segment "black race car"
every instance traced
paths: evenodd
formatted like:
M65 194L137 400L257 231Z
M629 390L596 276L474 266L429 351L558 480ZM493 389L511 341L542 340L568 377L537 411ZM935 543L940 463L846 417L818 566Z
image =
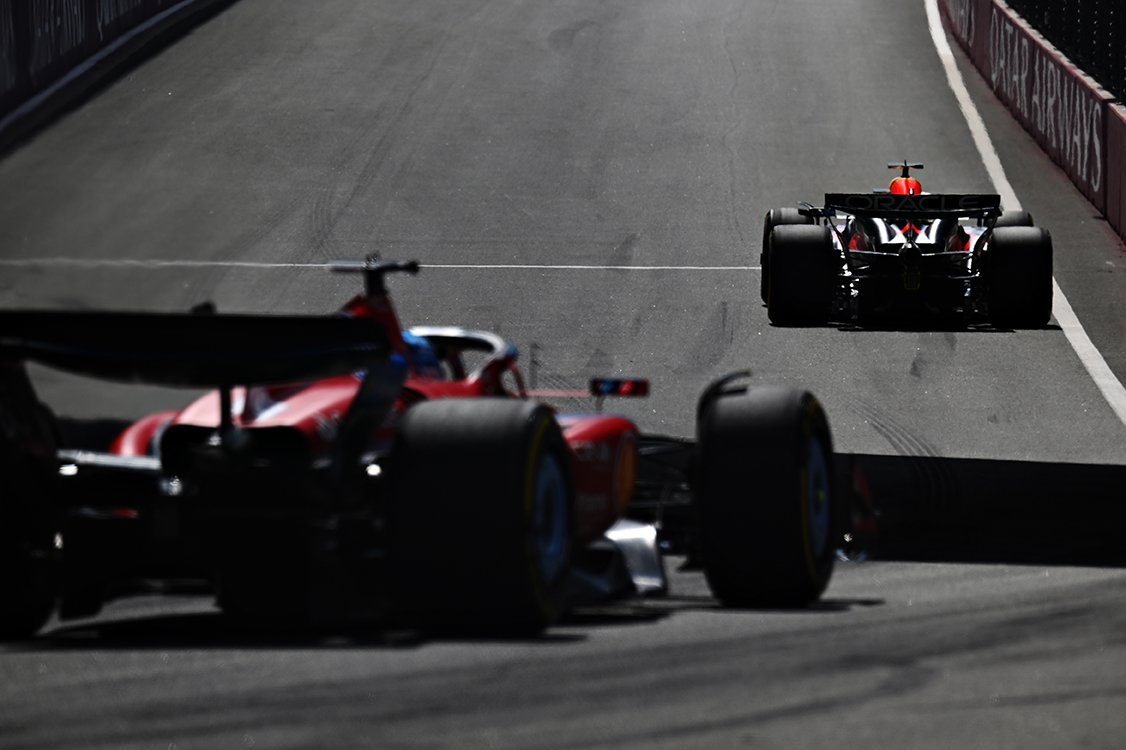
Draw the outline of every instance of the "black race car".
M882 321L895 323L934 321L1026 328L1046 326L1052 313L1052 240L1048 231L1035 226L1027 211L1002 211L998 194L925 194L910 172L924 165L903 161L887 165L902 172L887 189L865 194L826 193L823 207L775 208L765 215L761 261L762 273L761 295L772 324L783 326L822 325L831 321L849 323Z

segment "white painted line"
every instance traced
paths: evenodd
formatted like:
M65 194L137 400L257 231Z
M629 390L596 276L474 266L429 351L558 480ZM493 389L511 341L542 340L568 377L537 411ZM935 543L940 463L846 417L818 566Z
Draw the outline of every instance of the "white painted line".
M498 269L565 270L603 270L626 271L740 271L761 270L761 266L636 266L570 265L501 264L429 264L423 263L422 268L473 269Z
M947 78L971 131L972 136L989 175L1001 199L1002 206L1009 210L1020 210L1021 206L1006 176L995 148L964 83L943 29L936 0L925 0L929 28L932 39L944 67ZM1126 426L1126 390L1091 341L1058 284L1053 277L1053 315L1088 373L1120 421Z
M176 268L240 268L263 269L327 269L328 265L324 263L289 263L242 261L207 261L140 259L88 259L57 257L53 258L0 259L0 267L68 266L82 268L132 268L151 269ZM419 267L426 269L517 270L670 271L761 271L761 266L643 266L539 264L442 264L421 262Z
M1054 292L1053 313L1069 342L1080 358L1093 380L1121 421L1126 425L1126 390L1109 367L1086 333L1063 293L1053 279Z
M284 268L324 268L326 264L246 262L238 261L207 261L140 259L90 259L59 257L47 258L0 259L0 266L19 267L58 266L81 268L137 268L151 270L166 268L259 268L263 269Z
M1019 202L1011 185L1007 179L999 157L981 117L973 102L957 67L953 52L946 38L936 0L926 0L926 8L930 33L946 74L947 79L970 129L972 137L990 177L1001 199L1002 207L1008 210L1021 210Z

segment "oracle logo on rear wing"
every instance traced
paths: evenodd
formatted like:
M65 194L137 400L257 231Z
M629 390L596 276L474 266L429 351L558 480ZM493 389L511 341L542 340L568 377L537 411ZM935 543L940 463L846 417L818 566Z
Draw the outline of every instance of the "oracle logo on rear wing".
M868 194L825 194L825 212L840 211L856 215L884 218L909 217L926 217L937 218L942 216L981 217L1000 214L1000 196L990 194L940 194L902 195L887 193L872 193Z

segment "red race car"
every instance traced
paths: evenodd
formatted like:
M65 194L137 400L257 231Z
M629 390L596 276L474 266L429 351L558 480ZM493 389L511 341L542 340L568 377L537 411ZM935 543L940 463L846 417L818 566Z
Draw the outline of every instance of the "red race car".
M220 315L208 310L180 314L7 311L0 314L0 472L5 478L0 536L0 636L25 637L37 631L56 608L61 619L93 615L112 597L135 591L139 582L196 580L212 588L223 611L243 622L303 627L354 620L512 632L539 632L576 604L625 595L660 594L668 588L661 555L676 551L701 562L714 594L726 605L803 605L819 596L830 577L842 524L828 422L816 398L796 389L740 386L742 372L717 381L699 398L697 440L645 435L627 418L600 413L560 414L524 387L514 345L491 333L451 327L401 328L384 282L389 273L417 273L418 263L369 260L331 263L332 270L364 274L365 290L332 316ZM23 364L27 360L103 379L216 389L178 411L153 414L124 429L107 453L62 447L52 413L39 404ZM592 380L590 396L647 395L648 381Z

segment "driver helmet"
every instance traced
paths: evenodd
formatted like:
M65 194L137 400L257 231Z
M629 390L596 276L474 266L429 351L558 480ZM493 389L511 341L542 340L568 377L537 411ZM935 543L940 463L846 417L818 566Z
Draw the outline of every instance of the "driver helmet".
M898 195L918 195L922 194L921 184L915 179L911 177L897 177L889 183L890 193Z
M424 337L406 330L401 332L403 340L407 345L413 362L415 373L420 376L441 379L443 375L443 371L436 353L430 342Z

